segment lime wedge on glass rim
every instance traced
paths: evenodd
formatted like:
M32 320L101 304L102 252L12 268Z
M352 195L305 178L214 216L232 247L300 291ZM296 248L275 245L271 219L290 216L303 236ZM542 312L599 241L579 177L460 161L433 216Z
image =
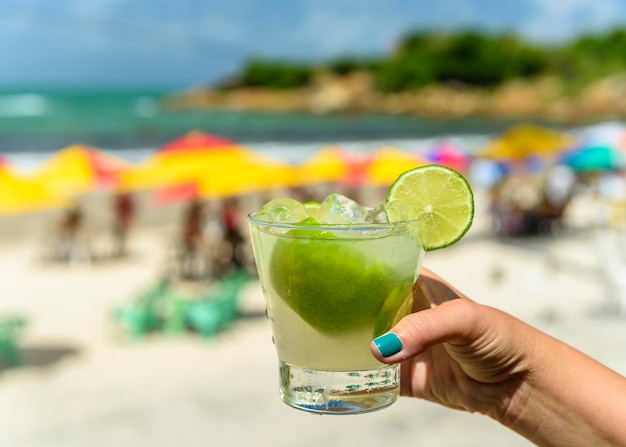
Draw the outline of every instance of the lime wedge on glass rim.
M466 179L458 172L450 168L438 165L425 165L406 171L398 177L388 190L386 201L387 215L390 221L416 220L423 246L426 251L431 251L450 246L462 238L471 226L474 215L474 200L471 188Z

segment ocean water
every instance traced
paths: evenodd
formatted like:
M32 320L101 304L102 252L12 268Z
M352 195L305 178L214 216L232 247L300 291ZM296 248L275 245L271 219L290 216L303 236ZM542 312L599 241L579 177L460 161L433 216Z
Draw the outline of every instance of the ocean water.
M258 151L292 162L303 160L320 148L329 145L335 145L357 152L366 152L387 145L418 152L441 139L446 139L472 151L484 144L487 139L513 125L515 121L476 119L431 119L405 116L337 114L331 115L248 113L229 111L174 111L167 108L164 101L171 92L162 90L132 89L52 89L15 88L0 90L0 152L10 163L24 170L30 170L57 150L72 144L88 144L115 154L132 162L139 162L161 145L189 131L199 130L224 136Z

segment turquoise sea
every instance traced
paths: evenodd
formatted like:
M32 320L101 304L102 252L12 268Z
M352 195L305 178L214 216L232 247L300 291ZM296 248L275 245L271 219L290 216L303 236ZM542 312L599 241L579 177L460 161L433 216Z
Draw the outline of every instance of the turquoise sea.
M57 150L71 144L86 144L116 152L132 161L138 161L159 146L174 138L192 130L199 130L227 137L253 148L290 160L302 159L321 146L332 144L345 146L358 151L388 144L403 146L408 150L414 150L434 139L453 138L470 148L486 138L511 126L514 122L482 119L430 119L417 117L374 115L327 115L246 113L230 111L170 111L164 105L164 100L172 91L140 89L120 89L0 88L0 153L14 162L28 167Z

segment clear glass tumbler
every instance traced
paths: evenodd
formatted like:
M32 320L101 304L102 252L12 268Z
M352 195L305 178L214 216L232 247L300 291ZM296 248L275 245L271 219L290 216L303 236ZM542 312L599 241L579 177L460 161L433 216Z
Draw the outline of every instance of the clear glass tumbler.
M289 224L259 220L253 212L248 219L254 254L278 356L280 376L280 397L290 406L315 413L346 414L362 413L383 408L393 403L399 395L400 369L398 365L386 365L377 361L369 351L372 339L384 333L411 310L413 302L412 289L424 256L424 251L414 222L398 222L382 224L320 225Z

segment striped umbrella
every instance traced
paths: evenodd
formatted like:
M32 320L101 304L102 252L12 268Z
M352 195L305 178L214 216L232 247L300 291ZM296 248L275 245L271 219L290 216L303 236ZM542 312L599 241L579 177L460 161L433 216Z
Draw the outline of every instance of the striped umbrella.
M0 157L0 213L1 215L26 213L65 206L66 202L58 196L52 194L45 186L38 182L30 180L17 173L5 162L4 158Z
M121 185L121 175L131 169L131 164L121 159L90 146L80 145L71 145L59 151L37 168L29 178L50 190L53 194L70 197L102 189L116 188Z
M366 171L367 180L367 184L371 186L387 186L392 184L400 174L410 169L427 164L428 161L412 153L392 147L383 147L374 152Z
M149 189L158 190L161 195L173 190L178 190L180 199L195 197L211 198L229 196L275 188L291 184L293 177L293 168L287 164L259 154L232 141L222 137L194 131L167 143L141 164L123 175L123 185L127 190Z

